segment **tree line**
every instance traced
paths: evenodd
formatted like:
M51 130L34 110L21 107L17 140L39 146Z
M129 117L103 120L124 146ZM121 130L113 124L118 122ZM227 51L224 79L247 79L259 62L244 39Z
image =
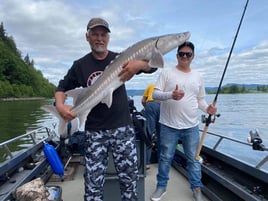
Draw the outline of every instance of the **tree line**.
M224 94L228 94L245 93L267 93L268 91L268 85L250 84L246 85L240 84L226 84L228 85L224 86L220 89L220 93ZM207 93L212 94L216 93L217 89L218 88L212 88L214 89L208 88L208 89L206 88Z
M251 93L264 92L268 92L268 86L266 85L259 85L255 87L257 88L246 88L246 86L244 85L241 86L233 84L233 85L228 86L224 87L221 89L221 93Z
M28 54L23 58L21 52L17 48L16 44L12 36L8 36L6 32L4 27L3 22L1 22L0 29L0 98L7 98L14 97L19 98L24 97L53 97L55 90L55 86L46 79L44 78L42 73L40 70L36 70L34 66L34 60L30 58Z

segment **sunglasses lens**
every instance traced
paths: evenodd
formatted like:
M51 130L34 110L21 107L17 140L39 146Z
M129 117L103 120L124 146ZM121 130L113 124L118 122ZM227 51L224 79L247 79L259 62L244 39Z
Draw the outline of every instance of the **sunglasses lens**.
M192 56L192 53L191 52L187 52L186 55L188 58Z
M192 54L191 52L178 52L178 55L181 57L183 57L185 54L187 58L189 58L193 55Z
M178 52L178 55L181 57L185 56L184 55L184 53L182 52Z

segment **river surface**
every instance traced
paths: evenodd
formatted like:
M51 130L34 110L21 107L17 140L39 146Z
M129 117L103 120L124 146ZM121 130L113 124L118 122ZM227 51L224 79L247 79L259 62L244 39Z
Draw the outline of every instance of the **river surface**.
M215 123L209 125L208 131L240 140L246 142L250 130L258 129L264 145L268 148L268 109L267 105L268 101L268 93L263 93L259 94L219 94L217 102L218 113L220 113L220 117L216 119ZM0 101L0 143L9 139L25 133L29 130L42 126L46 126L51 127L56 120L56 118L40 109L41 106L45 104L52 104L53 100L46 99L48 100L34 100L12 101ZM251 147L238 147L241 145L226 143L222 143L218 150L224 151L228 154L236 157L249 163L256 164L258 161L267 156L268 152L253 151ZM141 99L141 95L133 97L135 105L138 111L142 110ZM211 138L206 136L205 144L212 147L216 139ZM207 102L212 102L215 96L214 94L210 95L207 95ZM204 124L200 123L200 129L204 129ZM264 169L268 171L268 164L264 165ZM201 111L199 115L203 114Z

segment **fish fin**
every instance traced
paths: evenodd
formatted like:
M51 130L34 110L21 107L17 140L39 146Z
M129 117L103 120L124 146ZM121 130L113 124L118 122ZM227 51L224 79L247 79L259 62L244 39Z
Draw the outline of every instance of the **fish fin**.
M106 104L108 108L110 108L112 104L113 96L112 97L114 89L112 88L111 88L108 93L108 95L104 97L104 99L100 102Z
M42 108L41 109L54 115L59 119L61 119L62 118L60 114L58 112L55 106L49 105L44 105L40 107Z
M80 127L84 126L86 119L91 110L90 108L89 110L87 110L81 114L78 115L79 123L79 127L82 128Z
M59 135L64 137L65 136L67 135L67 123L61 116L58 112L55 106L49 105L43 105L45 106L41 106L41 110L42 109L47 112L51 113L57 117L59 121L58 132Z
M155 47L154 47L152 51L152 54L148 64L151 67L156 68L160 68L164 67L164 61L162 53Z
M63 137L67 137L68 135L67 127L68 125L68 121L67 123L64 119L60 119L59 122L58 130L58 134Z

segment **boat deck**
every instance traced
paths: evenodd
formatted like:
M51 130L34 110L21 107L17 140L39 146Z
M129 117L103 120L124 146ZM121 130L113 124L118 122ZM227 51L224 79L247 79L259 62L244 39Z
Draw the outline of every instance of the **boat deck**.
M84 167L83 165L79 165L75 173L74 172L73 178L67 181L49 181L47 185L53 185L62 187L62 201L72 201L76 200L79 201L83 200L84 190L84 182L83 175ZM170 173L170 180L168 185L167 192L161 200L166 201L173 201L178 199L185 201L193 201L192 193L189 187L189 184L186 178L177 171L172 167ZM145 184L145 197L144 201L149 201L151 195L155 189L156 185L157 164L152 164L150 169L146 171ZM208 200L203 194L204 201L208 201Z

